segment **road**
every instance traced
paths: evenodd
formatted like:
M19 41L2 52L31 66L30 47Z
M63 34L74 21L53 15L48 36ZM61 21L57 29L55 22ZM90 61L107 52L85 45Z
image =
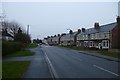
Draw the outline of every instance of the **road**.
M43 45L42 44L41 49L43 52L47 57L48 58L47 61L50 65L51 69L52 70L55 77L56 78L117 78L119 77L118 70L118 62L106 60L107 59L99 58L97 57L84 54L83 54L78 51L68 49L54 46L47 46Z

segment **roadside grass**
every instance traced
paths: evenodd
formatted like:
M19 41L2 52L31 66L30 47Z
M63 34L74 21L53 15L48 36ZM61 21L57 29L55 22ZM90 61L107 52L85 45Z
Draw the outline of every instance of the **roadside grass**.
M71 49L78 50L89 51L89 50L90 49L81 47L71 46L63 46L59 45L59 47L63 47Z
M110 56L115 58L119 58L120 60L120 52L116 52L104 51L105 50L101 51L103 50L100 50L96 51L96 52L103 55Z
M116 58L120 58L120 52L111 52L107 50L93 50L86 48L73 46L63 46L59 45L59 47L63 47L75 50L86 51L93 53L99 54L112 57Z
M38 46L37 44L32 43L28 45L27 48L34 48Z
M2 77L2 60L0 60L0 80Z
M7 62L3 62L2 65L2 77L3 79L10 78L23 78L24 74L26 71L30 63L30 61L9 61Z
M34 54L35 53L28 50L22 49L22 50L17 52L4 55L3 57L14 57L27 56L33 56Z

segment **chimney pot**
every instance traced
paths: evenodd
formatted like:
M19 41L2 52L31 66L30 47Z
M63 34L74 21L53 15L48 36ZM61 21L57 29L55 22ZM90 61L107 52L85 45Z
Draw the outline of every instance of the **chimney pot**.
M118 17L116 18L118 25L120 22L120 16L116 16Z
M100 27L98 22L97 21L94 25L95 30L96 29L99 29Z
M82 32L85 32L85 28L82 28Z

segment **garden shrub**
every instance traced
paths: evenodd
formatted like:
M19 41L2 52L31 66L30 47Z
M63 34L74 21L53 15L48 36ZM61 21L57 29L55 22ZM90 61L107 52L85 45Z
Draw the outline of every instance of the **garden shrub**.
M13 53L21 50L21 46L20 43L16 42L12 42L4 41L2 43L2 54L3 56L7 54Z

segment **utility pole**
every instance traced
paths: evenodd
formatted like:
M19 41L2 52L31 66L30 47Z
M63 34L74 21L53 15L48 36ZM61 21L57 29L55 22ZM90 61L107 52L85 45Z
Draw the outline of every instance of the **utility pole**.
M27 35L29 35L29 25L27 25Z
M29 36L29 25L27 25L27 36ZM27 39L27 43L29 43L29 39Z

